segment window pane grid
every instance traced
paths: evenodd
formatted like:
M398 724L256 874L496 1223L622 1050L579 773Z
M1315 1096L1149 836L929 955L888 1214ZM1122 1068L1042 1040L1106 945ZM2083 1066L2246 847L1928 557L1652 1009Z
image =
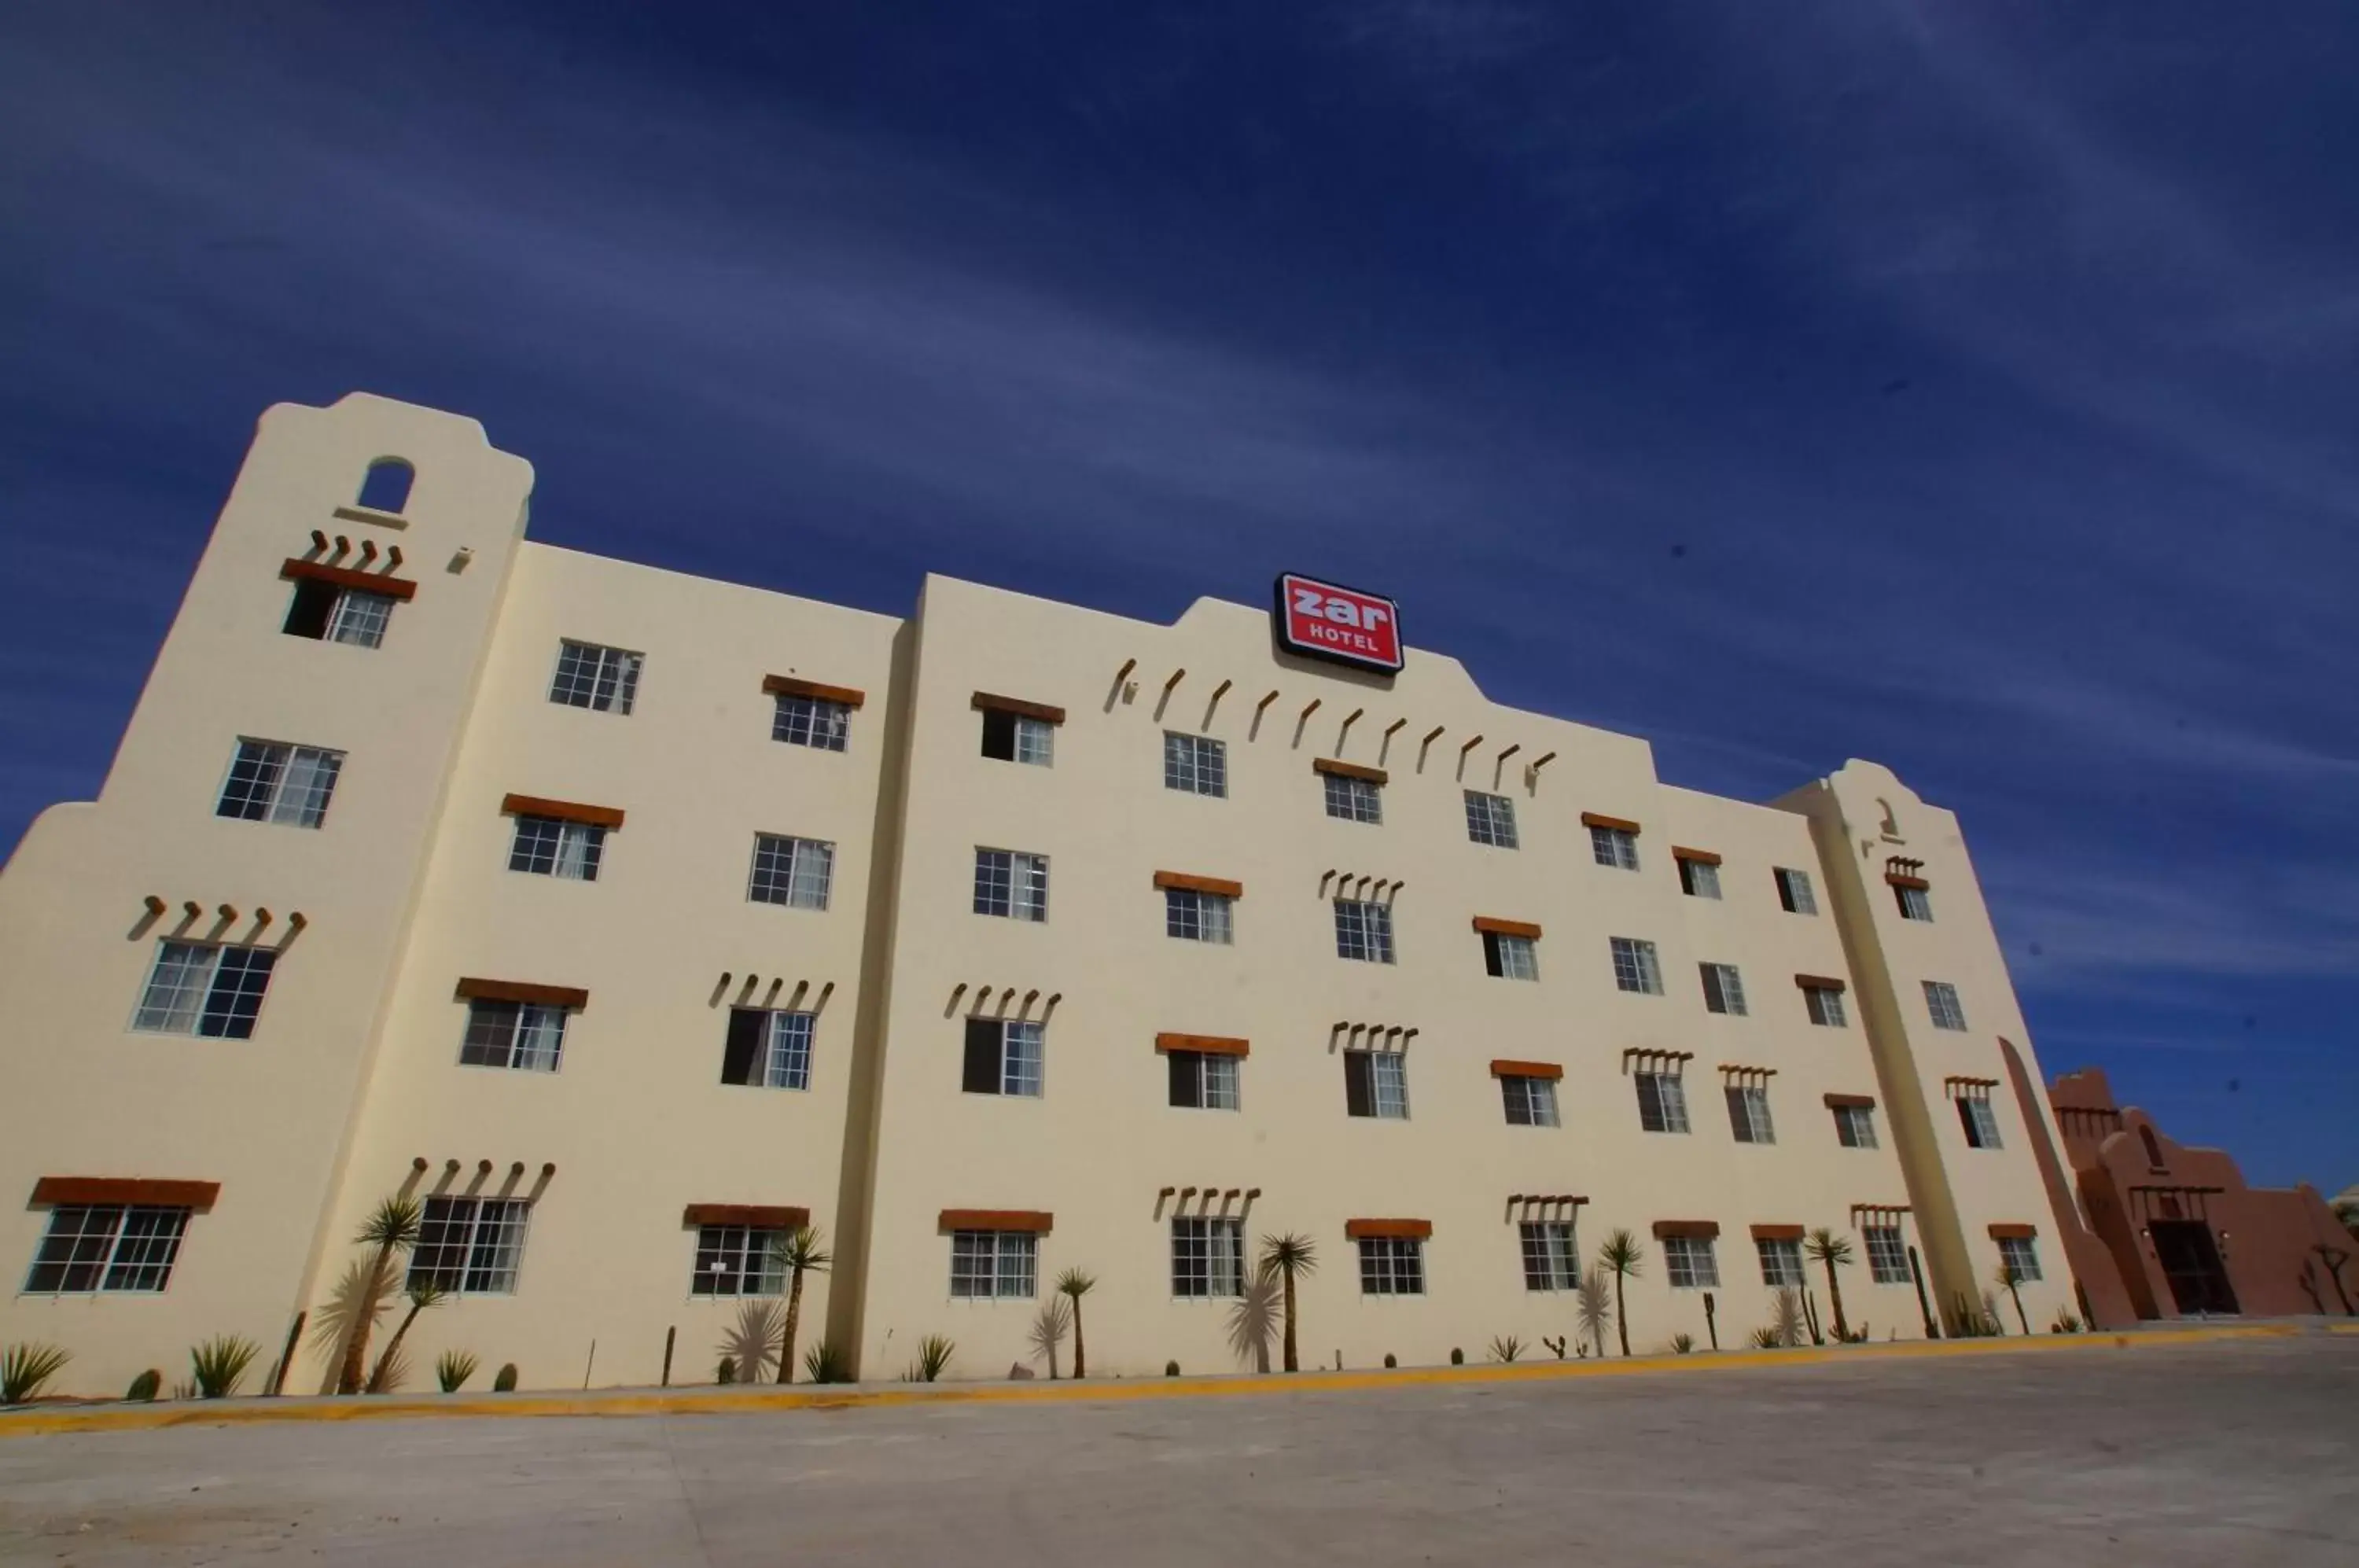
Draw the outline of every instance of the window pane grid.
M1777 868L1776 877L1782 907L1789 912L1815 916L1817 912L1811 882L1807 873L1799 869Z
M1634 1074L1644 1131L1686 1134L1690 1129L1682 1080L1676 1074L1643 1072Z
M749 883L748 899L794 908L824 910L829 905L834 844L779 835L757 834Z
M1873 1149L1878 1147L1874 1127L1872 1108L1864 1106L1837 1106L1834 1112L1840 1142L1843 1147Z
M1003 1058L1001 1092L1006 1094L1038 1097L1043 1094L1044 1035L1042 1025L1033 1021L1008 1021L1003 1025Z
M1776 1141L1766 1089L1756 1085L1728 1085L1725 1094L1734 1136L1741 1143L1771 1144Z
M1183 1299L1234 1298L1242 1295L1245 1276L1243 1224L1239 1218L1214 1216L1175 1216L1172 1222L1172 1295Z
M1342 958L1388 964L1394 962L1389 906L1371 901L1339 899L1334 901L1337 952Z
M775 1088L804 1090L809 1088L816 1015L807 1012L774 1011L766 1016L763 1085Z
M1165 734L1164 763L1166 789L1215 798L1226 798L1225 744L1213 738L1169 732Z
M470 1002L470 1012L460 1060L462 1064L521 1071L557 1072L561 1053L567 1010L557 1007L477 998Z
M551 702L627 715L632 710L642 658L636 652L566 640L561 643L560 657L549 694Z
M1527 1290L1570 1290L1579 1289L1581 1260L1572 1222L1526 1222L1519 1225L1521 1255Z
M1970 1147L1994 1150L2002 1147L1995 1114L1988 1099L1981 1096L1966 1096L1957 1101Z
M1514 849L1518 846L1512 799L1504 796L1469 790L1464 792L1465 812L1470 841L1480 844Z
M1166 888L1168 937L1221 944L1233 942L1232 900L1223 896L1180 888Z
M1372 1108L1375 1117L1386 1119L1407 1119L1408 1112L1404 1056L1394 1052L1373 1052L1369 1054Z
M1554 1127L1559 1126L1555 1082L1545 1078L1509 1075L1500 1078L1506 1120L1510 1125Z
M1819 986L1805 986L1804 993L1810 1020L1815 1025L1838 1028L1846 1026L1846 1015L1842 993L1826 987Z
M852 709L843 703L804 696L778 693L774 715L773 740L818 749L840 752L846 750Z
M1738 969L1734 965L1707 963L1700 965L1708 1011L1733 1016L1746 1016L1748 1010Z
M1014 759L1020 763L1039 766L1052 766L1054 726L1040 719L1018 716L1014 721Z
M1593 825L1590 828L1594 860L1598 865L1632 871L1640 869L1636 835L1625 830Z
M1799 1241L1756 1237L1756 1242L1763 1283L1770 1287L1801 1287L1806 1283Z
M1036 1290L1036 1236L1022 1232L962 1231L953 1233L951 1286L952 1298L1031 1298Z
M783 1242L787 1234L783 1229L729 1225L700 1226L690 1291L691 1295L723 1296L775 1296L786 1293L786 1270L772 1250L775 1245Z
M1332 818L1372 824L1381 823L1381 788L1372 780L1331 773L1322 775L1327 815Z
M1707 1237L1674 1236L1662 1239L1669 1283L1675 1289L1718 1289L1719 1279L1712 1241Z
M390 596L364 591L343 590L337 594L327 626L326 641L372 648L381 646L395 601Z
M2020 1282L2038 1282L2043 1278L2034 1237L2002 1237L1997 1239L2003 1260Z
M1232 1111L1240 1109L1240 1062L1231 1055L1203 1054L1201 1069L1201 1108Z
M1896 1226L1864 1226L1862 1231L1872 1281L1878 1284L1905 1284L1912 1281L1902 1232Z
M1362 1237L1358 1242L1362 1292L1370 1295L1424 1294L1421 1240L1414 1237Z
M1722 898L1718 866L1707 862L1680 857L1678 861L1683 892L1690 896L1717 900Z
M601 863L605 828L592 824L545 817L517 816L508 867L511 871L550 876L563 879L595 880Z
M1955 987L1952 984L1929 980L1921 983L1934 1028L1951 1030L1966 1030L1967 1025Z
M977 914L1010 918L1036 922L1045 920L1048 904L1049 859L1045 856L997 850L977 849L975 861L973 910Z
M54 1209L23 1289L26 1294L156 1293L165 1290L190 1214L188 1208L134 1205L64 1205Z
M1648 941L1614 937L1609 940L1617 987L1625 992L1653 995L1663 994L1655 942Z
M320 827L341 768L342 752L241 738L216 808L217 816L312 828Z
M408 1286L431 1285L453 1294L512 1294L530 1204L523 1200L437 1196L427 1199L418 1244L412 1251Z
M1486 933L1492 937L1496 956L1499 976L1506 978L1529 981L1537 980L1536 946L1530 938L1501 933Z

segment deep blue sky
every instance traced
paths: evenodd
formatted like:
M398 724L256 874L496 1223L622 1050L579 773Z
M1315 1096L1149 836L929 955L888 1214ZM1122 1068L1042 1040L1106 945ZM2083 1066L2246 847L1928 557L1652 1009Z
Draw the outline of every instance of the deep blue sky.
M0 844L48 802L92 795L260 409L364 388L471 414L539 470L531 528L544 540L903 614L928 568L1151 618L1208 593L1258 604L1276 569L1300 566L1398 593L1412 642L1460 656L1495 698L1651 737L1668 780L1762 799L1863 755L1962 814L2047 1067L2098 1063L2183 1138L2229 1145L2256 1180L2359 1181L2359 11L2338 0L1757 4L887 5L105 4L9 6L0 37Z

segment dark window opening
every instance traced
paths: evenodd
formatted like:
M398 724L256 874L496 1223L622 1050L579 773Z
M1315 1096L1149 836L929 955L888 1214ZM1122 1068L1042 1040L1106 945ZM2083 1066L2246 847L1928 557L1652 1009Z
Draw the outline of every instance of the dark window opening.
M966 1021L962 1088L965 1093L995 1094L1001 1092L1002 1055L1002 1029L997 1019L971 1018Z
M983 713L981 755L988 758L1012 761L1016 759L1016 716L1011 713L995 709L985 709Z
M1482 933L1486 972L1492 977L1502 977L1505 973L1501 952L1500 938L1497 932L1485 931Z
M356 503L363 508L393 514L400 514L406 506L414 477L414 469L406 462L397 458L381 458L372 463L366 473Z
M340 592L334 585L321 581L306 579L298 581L282 630L286 634L319 640L324 639Z

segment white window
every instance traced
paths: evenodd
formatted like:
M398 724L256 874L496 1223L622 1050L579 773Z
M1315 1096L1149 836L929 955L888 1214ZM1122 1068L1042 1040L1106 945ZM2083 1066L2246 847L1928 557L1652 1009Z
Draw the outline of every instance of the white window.
M191 1213L188 1207L69 1204L55 1206L22 1290L28 1295L161 1292L166 1287Z
M513 1294L531 1206L526 1200L432 1195L426 1200L418 1242L411 1255L407 1284L411 1290L430 1285L451 1294Z
M1931 1020L1935 1028L1951 1030L1966 1030L1967 1025L1955 986L1950 983L1928 980L1921 983Z
M297 580L281 631L287 635L373 648L381 646L396 600L388 595L308 578Z
M1590 829L1594 861L1602 866L1632 871L1639 870L1636 834L1624 828L1592 825Z
M1633 1074L1644 1131L1684 1134L1690 1131L1682 1079L1677 1073L1643 1070Z
M1229 897L1182 888L1166 888L1168 937L1224 945L1233 942L1233 901Z
M1969 1147L1981 1149L1997 1149L2003 1147L1994 1107L1985 1094L1975 1094L1961 1096L1956 1102Z
M1512 800L1506 796L1468 790L1463 793L1469 839L1475 844L1511 849L1519 847Z
M1408 1119L1408 1109L1404 1055L1400 1052L1348 1051L1343 1053L1347 1094L1347 1112L1351 1116L1381 1119Z
M783 1229L722 1225L700 1226L690 1290L692 1296L775 1296L786 1293L787 1271L773 1249L784 1245L788 1233Z
M1040 1098L1044 1092L1045 1030L1041 1022L1027 1020L971 1018L966 1022L962 1084L964 1093Z
M1361 1286L1364 1295L1420 1295L1425 1292L1421 1238L1404 1236L1370 1236L1358 1239Z
M216 814L221 817L318 829L322 822L345 755L340 751L241 738L217 804Z
M1660 996L1663 991L1655 942L1645 940L1612 937L1609 942L1617 986L1621 991Z
M1374 780L1332 773L1323 774L1326 813L1332 818L1364 823L1380 823L1382 819L1381 786Z
M1818 1026L1837 1028L1845 1027L1846 1018L1843 990L1832 986L1806 985L1801 987L1810 1021Z
M1756 1236L1756 1243L1763 1283L1770 1288L1804 1286L1806 1281L1800 1243L1798 1239Z
M725 1040L722 1083L796 1090L810 1088L817 1015L811 1012L750 1007L732 1007Z
M1912 1279L1907 1249L1901 1230L1894 1225L1870 1225L1861 1228L1872 1282L1878 1284L1908 1284Z
M1674 1289L1718 1289L1719 1281L1713 1241L1705 1236L1669 1236L1662 1238L1669 1283Z
M749 900L822 911L829 907L834 845L831 843L758 833L750 873L748 897Z
M1725 1087L1724 1094L1734 1139L1740 1143L1775 1144L1776 1138L1766 1087L1756 1084L1730 1084Z
M1545 1077L1508 1074L1500 1077L1506 1118L1508 1125L1554 1127L1560 1125L1555 1081Z
M1173 1107L1234 1111L1240 1109L1241 1061L1237 1057L1224 1053L1185 1051L1169 1051L1169 1101Z
M625 715L631 713L643 659L642 654L564 639L549 694L551 702Z
M606 829L595 824L549 817L519 815L515 820L515 830L508 866L511 871L549 876L562 879L596 880Z
M1713 863L1679 855L1677 859L1682 890L1685 895L1716 900L1722 899L1718 866Z
M1788 911L1806 915L1816 915L1817 911L1810 877L1806 871L1781 867L1775 870L1775 877L1782 909Z
M1019 714L1003 709L992 708L984 710L981 753L985 757L1042 767L1053 766L1054 724L1045 719Z
M1049 859L1046 855L979 848L975 855L973 912L1040 923L1046 920L1049 896Z
M1926 888L1908 886L1895 886L1894 889L1900 912L1904 919L1929 922L1933 920L1930 903L1930 894Z
M950 1295L954 1299L1029 1299L1036 1293L1038 1236L1031 1232L963 1230L953 1233Z
M1705 963L1699 965L1707 1008L1712 1012L1734 1016L1746 1016L1747 1008L1738 969L1735 965Z
M777 694L772 737L776 741L833 752L846 751L852 711L846 703L803 695L782 692Z
M1536 944L1530 936L1485 930L1482 933L1487 974L1492 976L1531 981L1537 981Z
M1337 951L1340 957L1390 964L1395 961L1389 906L1382 903L1360 900L1336 899L1333 905Z
M275 949L165 940L159 942L157 956L131 1027L135 1030L244 1040L251 1038L275 965Z
M1164 773L1166 789L1215 798L1226 798L1225 745L1221 740L1167 731L1164 739Z
M1243 1222L1237 1217L1204 1216L1174 1216L1171 1230L1171 1264L1172 1295L1183 1299L1222 1299L1241 1297L1246 1277Z
M2035 1237L2005 1236L1997 1238L2004 1266L2019 1283L2038 1282L2043 1277Z
M1527 1291L1556 1291L1578 1290L1580 1284L1581 1260L1573 1222L1569 1221L1525 1222L1519 1225L1521 1256Z
M1873 1107L1866 1105L1837 1105L1832 1110L1841 1147L1871 1149L1879 1148L1875 1127Z
M460 1060L462 1064L522 1071L555 1072L559 1069L569 1010L559 1006L477 998L472 999Z

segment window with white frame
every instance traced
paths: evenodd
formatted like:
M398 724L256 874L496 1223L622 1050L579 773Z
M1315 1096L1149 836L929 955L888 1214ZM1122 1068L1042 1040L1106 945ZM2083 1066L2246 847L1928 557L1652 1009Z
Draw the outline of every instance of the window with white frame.
M1777 1142L1766 1085L1755 1083L1732 1083L1724 1086L1724 1094L1734 1137L1740 1143L1767 1145Z
M381 647L396 600L390 595L307 578L297 580L281 631L288 635L368 648Z
M1655 942L1647 940L1612 937L1609 942L1614 970L1618 988L1625 992L1661 996L1663 989Z
M1378 901L1337 899L1333 903L1337 953L1342 958L1391 964L1395 961L1389 906Z
M1597 865L1636 872L1640 868L1636 833L1625 828L1592 824L1589 829L1592 840L1593 857Z
M1718 1289L1720 1284L1713 1241L1711 1237L1692 1236L1674 1236L1661 1238L1669 1283L1673 1289Z
M1799 1239L1756 1236L1756 1244L1763 1284L1771 1288L1805 1286L1806 1280Z
M1527 1290L1540 1291L1575 1290L1580 1287L1582 1261L1572 1221L1525 1222L1519 1225L1519 1241Z
M2004 1267L2019 1284L2040 1281L2043 1277L2035 1238L2027 1236L2004 1236L1996 1238Z
M1382 820L1381 786L1375 780L1332 773L1322 774L1326 812L1331 818L1370 824L1380 823Z
M1927 980L1921 983L1932 1024L1937 1029L1962 1031L1968 1028L1955 985L1946 982Z
M842 752L847 748L852 708L844 702L788 692L777 692L773 728L773 740L825 751Z
M1362 1292L1365 1295L1422 1295L1425 1290L1421 1238L1411 1236L1364 1236L1357 1239Z
M516 819L508 867L511 871L548 876L562 879L596 880L607 829L596 824L552 817L518 814Z
M1048 720L989 707L982 713L981 755L987 758L1042 767L1053 766L1054 724Z
M1682 1077L1675 1071L1642 1070L1633 1073L1643 1130L1649 1132L1687 1134L1690 1129Z
M806 909L823 910L828 908L831 893L834 844L758 833L749 874L748 900Z
M1044 1091L1045 1026L1033 1020L969 1018L965 1026L962 1088L965 1093L1023 1097L1042 1097Z
M1227 896L1184 888L1165 888L1168 937L1224 945L1233 942L1233 899Z
M1228 1053L1175 1050L1168 1052L1169 1102L1172 1107L1233 1111L1241 1109L1241 1058Z
M1045 922L1049 903L1049 857L1040 855L978 847L975 853L973 908L974 913L1033 922Z
M1246 1277L1243 1221L1235 1216L1174 1216L1171 1223L1171 1268L1172 1295L1185 1300L1228 1299L1242 1296Z
M1543 1076L1503 1073L1500 1077L1506 1119L1509 1125L1553 1127L1560 1126L1556 1083L1552 1079Z
M1734 1016L1746 1016L1747 1008L1738 968L1734 965L1713 963L1701 963L1699 966L1704 996L1709 1012Z
M460 1060L462 1064L520 1071L558 1072L570 1009L558 1006L475 997L469 1001L469 1014Z
M1997 1149L2003 1148L1997 1119L1992 1104L1985 1092L1961 1094L1955 1101L1969 1147L1980 1149Z
M1537 981L1536 942L1529 935L1486 930L1481 933L1484 951L1486 972L1490 976Z
M1905 1239L1897 1225L1864 1225L1861 1232L1872 1282L1882 1285L1910 1283L1912 1279Z
M1818 913L1810 877L1807 872L1798 869L1779 867L1775 869L1775 878L1782 909L1788 912L1814 916Z
M1934 919L1930 909L1929 890L1920 887L1895 885L1894 889L1900 914L1907 920L1930 922Z
M418 1242L412 1250L407 1283L409 1290L430 1286L452 1295L514 1293L531 1204L526 1200L440 1195L426 1198Z
M709 1224L699 1228L690 1291L692 1296L777 1296L786 1293L787 1271L776 1250L783 1246L788 1234L785 1229Z
M1873 1106L1864 1105L1843 1105L1832 1107L1840 1144L1843 1148L1873 1149L1879 1147L1875 1126Z
M1167 731L1164 737L1164 779L1168 789L1215 798L1226 798L1225 743L1214 738Z
M321 824L345 755L341 751L241 737L215 810L220 817L317 829Z
M753 1007L732 1007L729 1018L720 1082L726 1084L798 1090L810 1088L817 1014L805 1011Z
M625 715L631 713L644 658L640 653L564 639L549 698L554 703Z
M277 956L275 950L264 947L162 940L131 1026L134 1030L243 1040L252 1036Z
M952 1235L950 1293L953 1299L1029 1299L1036 1295L1038 1236L1026 1231L959 1230Z
M1347 1113L1350 1116L1380 1119L1408 1119L1409 1114L1404 1053L1390 1051L1346 1051L1343 1055L1347 1096Z
M1816 1026L1840 1028L1847 1024L1843 990L1833 986L1807 984L1801 986L1810 1021Z
M1722 899L1718 864L1680 855L1676 856L1683 895L1716 900Z
M191 1211L184 1206L96 1204L63 1204L54 1207L23 1287L24 1295L159 1293L166 1289Z
M1467 789L1464 793L1465 813L1470 841L1478 844L1512 849L1519 848L1513 802L1510 797Z

